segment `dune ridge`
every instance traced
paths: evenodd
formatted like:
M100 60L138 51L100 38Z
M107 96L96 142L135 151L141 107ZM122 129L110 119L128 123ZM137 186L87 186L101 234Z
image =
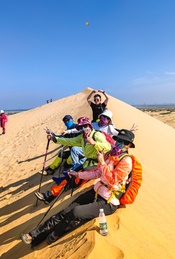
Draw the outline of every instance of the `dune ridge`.
M113 113L113 122L117 128L130 128L134 122L138 125L135 141L136 147L130 153L135 155L143 166L143 182L138 195L134 204L118 209L116 213L107 217L109 232L108 237L102 237L98 231L98 220L93 221L91 226L76 230L49 246L44 243L32 250L20 241L19 234L30 230L36 226L48 208L41 202L34 208L36 201L34 193L38 188L47 142L45 130L46 126L59 134L64 128L62 120L65 114L71 114L76 121L81 116L85 115L91 118L91 110L86 101L87 96L92 89L88 87L81 92L39 107L10 116L6 135L0 137L1 154L0 159L0 177L1 181L0 192L0 252L1 258L69 258L139 258L174 258L175 252L174 244L175 238L175 212L174 177L175 129L110 95L108 107ZM64 194L48 214L47 218L65 206L84 189L77 189L71 199L69 191ZM60 146L50 142L47 164L48 166L56 155ZM42 191L47 190L53 183L50 176L44 176L42 184ZM92 181L84 187L88 188ZM68 249L65 247L73 247Z

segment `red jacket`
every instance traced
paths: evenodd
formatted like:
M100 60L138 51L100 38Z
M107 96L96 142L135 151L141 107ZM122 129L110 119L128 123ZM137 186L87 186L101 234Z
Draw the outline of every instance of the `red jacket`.
M0 126L3 128L5 128L5 124L8 120L8 118L6 114L5 113L1 113L3 114L0 114Z

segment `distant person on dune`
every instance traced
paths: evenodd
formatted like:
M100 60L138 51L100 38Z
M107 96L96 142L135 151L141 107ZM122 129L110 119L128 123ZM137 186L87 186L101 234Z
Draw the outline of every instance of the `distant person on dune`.
M107 96L105 91L101 90L94 90L88 95L87 99L87 103L88 102L92 109L93 117L92 122L96 122L98 120L98 116L105 110L109 99L108 96ZM102 93L105 97L106 98L104 102L102 104L101 101L101 95L97 93ZM91 101L91 98L93 94L95 94L94 97L94 102Z
M5 134L6 131L5 126L6 122L8 122L8 118L3 109L2 111L1 109L0 114L0 125L2 129L2 134Z

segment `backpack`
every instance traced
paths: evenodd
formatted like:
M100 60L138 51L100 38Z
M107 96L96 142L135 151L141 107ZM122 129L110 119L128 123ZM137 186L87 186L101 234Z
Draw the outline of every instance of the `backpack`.
M120 204L132 204L134 201L138 193L138 191L141 185L142 181L142 167L139 161L133 155L129 155L131 157L132 161L132 170L130 173L128 178L125 192L120 199ZM121 156L120 162L124 156L129 156L127 155L129 154L124 154L126 155Z
M100 132L104 134L107 141L108 142L111 144L111 148L115 147L115 145L116 141L111 137L113 136L111 136L105 132L104 131L96 130L93 134L92 138L95 140L95 136L96 132Z

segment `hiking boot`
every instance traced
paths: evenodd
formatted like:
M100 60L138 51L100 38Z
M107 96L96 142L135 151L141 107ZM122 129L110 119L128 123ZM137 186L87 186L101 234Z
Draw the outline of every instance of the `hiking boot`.
M47 241L48 246L49 245L53 243L58 240L59 237L54 234L54 232L52 232L49 236L48 234Z
M48 205L49 204L48 200L47 202L43 194L39 192L36 192L34 193L38 200L39 199L41 201L42 201L46 204Z
M45 174L48 175L53 175L55 172L56 171L49 167L45 169Z
M21 233L20 238L24 243L28 245L32 243L32 237L28 234L22 234Z

